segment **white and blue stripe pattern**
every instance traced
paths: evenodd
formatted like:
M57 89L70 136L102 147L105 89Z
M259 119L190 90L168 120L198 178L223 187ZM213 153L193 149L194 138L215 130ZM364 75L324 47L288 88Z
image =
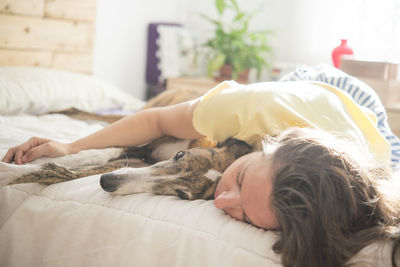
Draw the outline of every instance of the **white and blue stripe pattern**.
M299 67L294 71L281 78L280 81L289 81L308 80L324 82L335 86L347 92L356 103L371 110L376 114L378 121L377 128L389 142L391 147L391 156L392 168L396 170L400 170L400 141L398 137L392 133L387 121L387 115L384 107L375 91L369 86L363 82L343 72L336 68L323 64L314 67L306 66L306 65Z

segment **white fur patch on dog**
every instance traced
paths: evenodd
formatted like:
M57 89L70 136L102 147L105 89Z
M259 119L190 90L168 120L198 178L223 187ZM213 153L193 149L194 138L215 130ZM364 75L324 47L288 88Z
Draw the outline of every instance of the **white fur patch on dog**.
M221 174L221 173L213 169L209 169L211 170L208 170L206 174L204 176L214 181L223 174Z
M151 188L153 187L153 183L149 182L150 181L138 180L132 180L121 184L115 192L111 192L111 194L123 194L121 195L127 194L131 194L147 192L151 192Z
M127 179L126 181L122 181L118 187L118 189L111 194L130 194L135 193L150 192L154 182L151 175L149 171L150 167L144 167L140 168L121 168L111 173L116 175L114 179L119 179L120 176Z

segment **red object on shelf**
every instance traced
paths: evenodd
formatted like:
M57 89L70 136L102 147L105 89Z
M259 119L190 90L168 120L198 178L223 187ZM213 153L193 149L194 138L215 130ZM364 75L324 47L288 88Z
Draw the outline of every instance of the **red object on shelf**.
M332 51L332 57L333 63L336 68L340 68L341 58L344 55L353 55L354 53L352 49L352 48L347 45L347 40L345 39L341 39L341 44Z

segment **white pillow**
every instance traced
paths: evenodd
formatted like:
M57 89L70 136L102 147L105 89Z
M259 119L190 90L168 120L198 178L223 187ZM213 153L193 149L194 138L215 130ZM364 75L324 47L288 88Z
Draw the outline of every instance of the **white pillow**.
M144 102L132 96L109 84L94 78L88 75L44 68L26 67L0 67L0 114L4 114L8 115L21 113L38 114L53 111L66 109L72 107L91 112L103 109L138 109L144 105Z

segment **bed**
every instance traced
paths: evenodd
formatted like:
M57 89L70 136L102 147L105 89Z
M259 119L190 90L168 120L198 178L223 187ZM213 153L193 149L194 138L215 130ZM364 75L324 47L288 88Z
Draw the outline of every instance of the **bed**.
M0 163L0 176L3 186L0 191L0 266L129 266L133 265L141 266L279 266L279 257L270 250L275 234L234 220L213 206L213 201L185 201L175 197L144 194L121 196L113 196L101 189L98 175L49 186L34 184L22 184L5 186L9 173L27 167ZM40 68L16 67L0 67L0 79L2 99L0 122L0 157L4 156L8 148L24 141L33 135L52 138L61 141L73 140L104 127L104 122L92 121L79 121L60 114L44 114L55 109L73 106L87 111L117 109L124 111L140 108L143 103L112 86L85 75ZM51 160L66 165L76 163L87 164L107 158L114 151L110 149L85 151L78 154L54 159L39 159L28 166Z
M83 151L77 154L53 159L43 158L26 165L0 164L0 266L207 266L280 266L280 257L271 250L278 233L263 230L235 220L214 207L213 202L204 200L188 201L169 196L158 196L147 194L116 196L103 191L99 184L99 175L92 176L49 186L32 183L28 184L6 185L13 173L46 162L56 162L63 165L100 163L113 155L113 148L108 149ZM48 114L48 112L73 106L87 111L105 110L131 112L141 107L144 103L124 93L114 86L97 80L87 75L41 68L21 67L2 67L0 71L0 90L2 97L0 104L0 159L4 156L8 148L19 144L32 136L42 136L65 142L77 139L106 126L102 121L81 121L59 114ZM366 248L362 260L368 259L379 262L389 258L390 246L385 245L377 249L372 246Z
M32 183L28 184L6 185L15 171L20 172L44 162L56 162L62 164L87 164L104 161L116 151L112 149L92 150L54 159L41 158L28 165L0 164L0 266L166 266L281 266L280 257L271 250L278 233L273 231L266 231L235 220L213 206L213 202L204 200L188 201L169 196L158 196L147 194L116 196L103 191L99 184L99 175L92 176L48 186ZM36 0L32 1L2 1L0 5L0 67L0 81L0 159L9 148L19 144L32 136L41 136L64 142L74 140L104 127L105 123L96 121L79 121L60 114L47 114L53 111L72 107L91 112L117 112L127 114L141 108L144 103L113 86L90 76L95 0L53 1ZM390 245L377 243L365 248L352 260L360 266L389 266ZM43 32L54 33L44 38L39 38L36 26Z

